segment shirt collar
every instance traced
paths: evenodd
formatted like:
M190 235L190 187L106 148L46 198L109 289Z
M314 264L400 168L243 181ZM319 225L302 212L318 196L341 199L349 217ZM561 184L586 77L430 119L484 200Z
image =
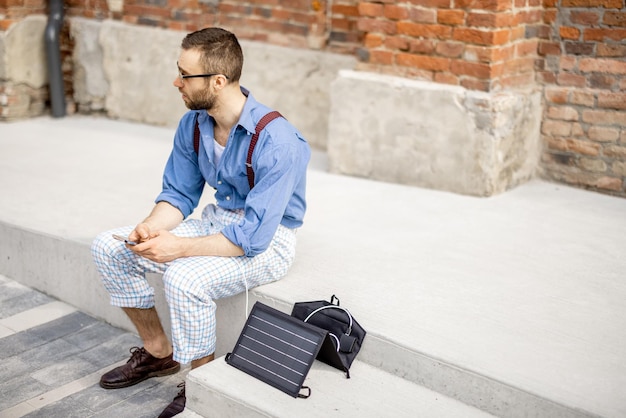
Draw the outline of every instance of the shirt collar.
M249 91L249 90L242 86L240 86L241 91L247 98L243 109L239 119L237 125L242 127L251 134L255 133L256 126L252 118L252 113L255 108L259 106L259 104L253 96ZM203 122L211 120L213 118L204 110L198 110L198 121L202 123Z

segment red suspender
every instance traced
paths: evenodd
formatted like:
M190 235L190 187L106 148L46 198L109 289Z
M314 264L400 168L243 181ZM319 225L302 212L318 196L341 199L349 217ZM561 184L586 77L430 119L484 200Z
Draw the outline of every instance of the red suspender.
M278 111L272 111L262 117L256 126L255 133L252 137L249 147L247 155L246 163L246 167L249 185L251 190L254 186L254 182L255 178L254 173L252 167L252 155L257 142L259 137L260 132L264 129L266 125L275 119L282 116Z
M249 185L251 190L254 186L254 173L252 167L252 156L261 131L272 121L277 118L283 116L277 111L271 111L262 117L257 124L249 146L246 161L246 167ZM200 134L197 118L196 118L194 132L194 150L198 155Z

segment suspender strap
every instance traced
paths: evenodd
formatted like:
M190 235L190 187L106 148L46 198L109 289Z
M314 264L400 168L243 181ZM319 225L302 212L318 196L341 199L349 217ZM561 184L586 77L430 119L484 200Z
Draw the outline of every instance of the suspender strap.
M255 133L252 137L249 147L247 155L246 163L246 167L249 185L251 190L254 186L255 176L252 167L252 158L253 152L259 137L260 132L265 128L265 126L275 119L282 116L278 111L271 111L262 117L256 126Z
M252 156L261 131L272 121L277 118L283 116L277 111L271 111L262 117L257 124L249 146L246 161L246 168L250 189L254 188L254 182L255 176L252 167ZM197 155L199 152L200 134L198 121L196 116L194 131L194 149Z
M198 121L198 115L196 114L195 122L194 135L194 149L197 155L199 153L200 133Z

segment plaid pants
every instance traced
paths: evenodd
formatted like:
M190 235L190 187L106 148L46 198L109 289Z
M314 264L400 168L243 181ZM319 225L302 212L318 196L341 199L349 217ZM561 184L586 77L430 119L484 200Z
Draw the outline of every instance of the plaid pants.
M214 300L235 295L251 288L278 280L286 274L295 257L296 237L295 230L280 225L268 249L255 257L222 257L202 256L181 258L167 263L156 263L135 254L119 241L112 238L112 234L127 236L135 226L122 227L99 234L93 242L91 249L95 263L114 306L146 309L154 307L154 290L145 278L146 273L162 273L166 300L170 308L172 341L175 361L185 364L214 353L216 342L216 306ZM171 232L177 236L192 237L216 234L228 224L240 221L243 217L243 210L225 210L211 204L204 208L201 219L187 219Z

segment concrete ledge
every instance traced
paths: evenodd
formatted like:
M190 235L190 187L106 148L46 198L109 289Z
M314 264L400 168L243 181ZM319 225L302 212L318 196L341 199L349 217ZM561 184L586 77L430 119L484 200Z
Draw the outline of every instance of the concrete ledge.
M472 92L460 87L418 81L384 75L342 70L332 86L328 149L331 171L336 173L479 196L488 196L503 192L532 178L539 162L541 147L539 130L542 113L540 91L492 93Z
M190 371L186 379L187 409L202 416L229 417L270 417L279 418L332 416L337 417L420 417L475 418L493 416L462 403L357 361L351 366L351 378L347 380L342 372L316 360L304 383L311 388L311 396L306 399L295 399L268 385L228 365L223 357L203 367Z

